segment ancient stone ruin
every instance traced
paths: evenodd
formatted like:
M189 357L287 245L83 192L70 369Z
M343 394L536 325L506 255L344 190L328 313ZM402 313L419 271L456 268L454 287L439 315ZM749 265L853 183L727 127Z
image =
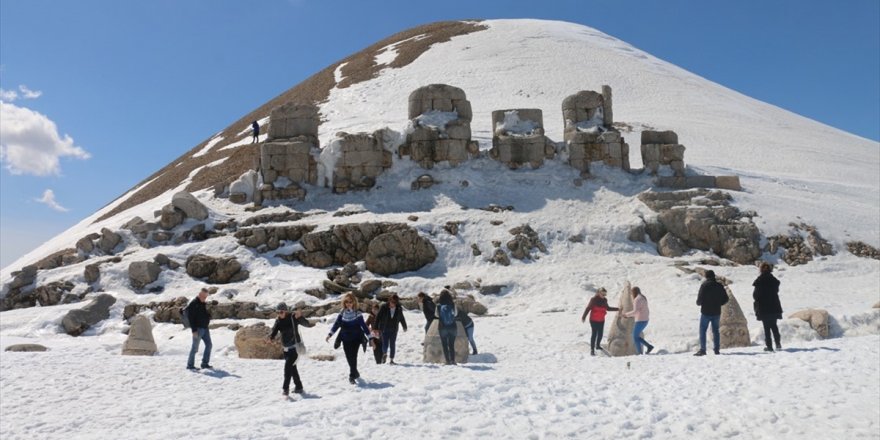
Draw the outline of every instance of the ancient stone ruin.
M320 123L317 106L309 104L287 103L272 110L270 116L268 139L260 145L260 163L259 168L263 184L255 195L255 201L296 198L301 199L305 197L305 190L299 187L299 183L316 184L318 171L316 157L319 153L318 127Z
M619 131L612 127L613 120L612 105L612 94L610 86L603 85L601 94L594 91L581 91L564 99L562 103L562 109L564 121L564 140L569 152L569 164L583 173L589 173L590 162L601 161L610 166L622 168L626 170L630 170L629 155L629 147L622 138Z
M490 157L503 163L513 170L529 163L532 168L540 167L546 159L554 158L556 152L555 144L544 135L543 117L541 109L513 109L509 110L497 110L492 112L493 140L493 146L489 153Z
M445 363L445 359L439 333L439 319L434 319L425 334L423 350L423 362L441 364ZM456 321L457 331L454 344L455 358L455 363L466 363L469 355L469 344L465 330L461 322Z
M445 161L454 166L479 153L478 145L471 141L470 123L472 119L471 106L462 89L444 84L433 84L416 89L410 94L408 113L412 126L412 132L407 134L406 142L398 148L399 156L408 156L424 168L431 169L437 163Z
M324 169L324 185L333 188L334 193L343 193L351 190L372 188L376 182L376 178L386 169L392 167L392 153L384 149L384 130L379 130L371 134L367 133L348 134L343 132L337 133L337 138L320 154L321 164Z
M722 308L721 316L719 324L720 342L720 347L723 349L741 347L749 347L751 343L748 327L748 322L738 302L729 286L724 286L729 300Z
M641 133L641 152L643 164L645 169L652 174L658 174L660 165L670 167L674 176L684 176L685 167L684 162L684 156L685 146L678 143L678 137L676 133L672 131L650 131L646 130Z
M618 306L621 312L616 313L612 322L607 338L607 342L603 344L607 351L614 357L636 355L636 349L632 337L632 333L634 326L634 319L623 317L623 313L633 309L633 304L631 284L627 281L625 283L621 293Z

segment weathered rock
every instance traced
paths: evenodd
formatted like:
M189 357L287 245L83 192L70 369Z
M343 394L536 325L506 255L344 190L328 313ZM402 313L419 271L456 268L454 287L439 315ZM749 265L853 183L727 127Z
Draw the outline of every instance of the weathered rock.
M430 363L444 364L445 360L439 334L439 319L434 319L425 335L423 350L423 362ZM456 320L457 331L454 346L456 363L466 363L469 355L469 344L466 333L461 323Z
M809 323L811 327L817 332L820 337L824 339L828 338L830 334L829 319L829 313L823 309L806 309L794 313L788 317L793 318L800 319Z
M242 267L235 257L220 257L216 258L201 254L195 254L188 257L185 265L187 273L194 278L207 278L207 282L213 284L222 284L236 282L244 280L248 278L249 272Z
M366 267L372 272L386 276L399 273L417 270L428 264L432 263L437 257L437 251L429 240L420 236L416 230L407 227L406 229L400 229L379 235L369 242L365 257Z
M98 247L106 254L113 254L114 249L122 242L122 236L114 232L113 232L106 228L102 228L101 233L100 239L98 243Z
M63 296L73 290L75 286L71 281L56 281L36 288L33 292L37 303L38 303L42 306L51 306L61 303Z
M846 244L848 251L854 255L861 257L868 258L880 260L880 250L863 242L859 241L854 241L852 242L847 242Z
M204 221L208 216L208 209L194 196L191 193L183 191L177 193L172 196L172 206L183 211L186 217Z
M87 283L91 284L97 281L100 277L100 270L98 264L87 264L84 269L84 278Z
M42 345L38 344L14 344L6 347L5 351L12 352L44 352L48 350L48 348Z
M663 256L668 257L678 257L683 255L688 250L687 246L683 241L668 232L657 244L658 253Z
M472 254L474 256L480 256L482 253L479 247L475 244L471 244Z
M738 302L729 287L724 286L728 296L728 303L722 307L719 329L721 339L720 344L721 348L747 347L751 345L751 341L748 328L748 322Z
M636 349L632 338L632 334L634 326L634 319L624 317L622 313L633 309L633 303L631 285L627 280L620 295L618 307L622 312L616 313L611 325L605 345L608 352L614 357L636 355Z
M90 303L81 309L72 310L67 313L62 320L62 325L66 333L72 336L78 336L92 326L105 319L110 317L109 309L116 302L116 298L108 294L100 294Z
M131 285L134 289L142 289L147 285L157 280L162 268L157 263L150 261L137 261L129 264L128 273Z
M280 342L280 338L276 338L272 342L267 339L272 330L261 322L257 324L240 328L236 333L234 339L234 343L240 358L251 359L283 359L283 348Z
M362 282L360 286L360 291L365 295L369 295L373 293L382 287L382 280L376 279L371 279Z
M34 283L38 271L37 267L33 265L23 267L19 272L13 274L13 280L10 282L9 287L10 290L15 289L19 289L30 285Z
M127 338L122 348L122 355L153 356L158 350L152 332L152 326L150 320L144 316L138 315L132 320Z
M489 260L503 266L510 266L510 260L506 252L502 249L496 248L494 252L493 257Z
M94 249L94 244L92 235L95 234L91 234L82 238L76 242L76 249L86 254L91 253Z

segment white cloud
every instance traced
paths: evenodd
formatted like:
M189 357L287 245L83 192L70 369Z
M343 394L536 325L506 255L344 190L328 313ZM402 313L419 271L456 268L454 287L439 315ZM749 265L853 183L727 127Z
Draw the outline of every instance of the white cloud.
M36 201L42 203L46 205L52 209L61 212L66 212L69 210L56 202L55 198L54 191L50 189L46 189L40 199L33 199Z
M0 100L8 102L12 102L16 100L19 97L17 92L13 90L7 90L0 88Z
M55 123L44 115L26 108L0 101L0 161L13 175L28 174L39 176L60 175L59 158L69 156L80 159L89 159L90 153L75 145L73 139L69 135L60 136Z
M42 91L35 91L31 90L25 85L19 85L19 89L22 93L22 97L26 99L35 99L41 96L42 95Z

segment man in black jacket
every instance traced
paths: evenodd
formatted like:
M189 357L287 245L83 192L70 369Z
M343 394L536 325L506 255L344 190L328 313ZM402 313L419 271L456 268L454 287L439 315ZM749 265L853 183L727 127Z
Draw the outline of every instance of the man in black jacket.
M390 349L390 364L395 364L394 359L396 351L396 340L399 327L402 325L404 331L407 331L407 323L400 304L400 300L397 294L393 294L387 302L382 305L377 315L377 326L382 332L382 341L383 363L389 362L389 347Z
M705 274L706 279L700 287L696 304L701 306L700 331L700 349L694 356L702 356L706 355L706 331L711 323L712 328L714 347L714 352L716 355L720 354L720 334L719 330L721 310L722 306L728 302L728 297L725 288L716 279L715 273L711 270L707 270Z
M422 310L426 320L425 329L426 334L435 316L435 304L431 298L424 292L419 292L417 296L420 307Z
M281 332L281 339L285 361L284 370L283 393L286 397L289 393L289 385L292 377L295 386L294 393L303 394L303 385L300 378L296 364L299 354L297 351L296 344L303 342L298 329L300 325L307 327L315 326L304 318L301 311L297 308L291 316L287 304L283 302L277 305L278 316L269 336L269 341L273 340L277 333Z
M186 309L190 323L192 332L192 343L187 364L187 369L191 370L195 370L195 356L199 347L200 340L204 340L205 346L200 368L212 369L213 367L209 364L210 354L212 347L212 343L209 330L210 315L207 311L206 306L206 299L208 295L208 289L202 288L197 297L190 302Z

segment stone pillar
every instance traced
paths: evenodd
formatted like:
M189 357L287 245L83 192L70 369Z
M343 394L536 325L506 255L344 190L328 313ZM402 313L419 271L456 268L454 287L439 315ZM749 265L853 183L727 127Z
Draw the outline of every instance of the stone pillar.
M443 352L439 334L439 319L434 319L425 335L423 351L423 362L428 363L437 363L441 364L445 363L445 358ZM461 322L456 321L457 331L454 345L455 351L455 359L456 363L466 363L470 352L469 348L469 344L466 333Z
M631 285L627 280L624 285L619 301L618 307L620 311L616 313L609 332L605 346L608 352L613 356L627 356L636 354L636 349L632 337L632 333L634 326L634 319L624 317L623 313L633 309L633 303Z
M612 99L612 91L611 87L607 85L602 85L603 107L604 126L608 127L612 127L613 122Z
M472 108L462 89L444 84L433 84L414 90L409 97L408 114L414 128L413 132L407 135L406 142L397 150L400 156L409 155L411 159L419 163L423 168L430 169L435 163L447 161L454 166L468 159L472 154L469 148L471 141L470 123L472 119ZM446 116L446 118L438 118L447 121L441 126L430 126L430 119L437 119L436 116Z
M738 347L747 347L751 345L748 327L748 322L742 311L738 302L729 287L725 286L729 301L722 308L720 323L720 332L721 340L720 345L722 349Z
M153 356L157 351L157 347L152 332L152 326L149 318L139 314L132 319L128 336L122 348L122 355L134 355Z

